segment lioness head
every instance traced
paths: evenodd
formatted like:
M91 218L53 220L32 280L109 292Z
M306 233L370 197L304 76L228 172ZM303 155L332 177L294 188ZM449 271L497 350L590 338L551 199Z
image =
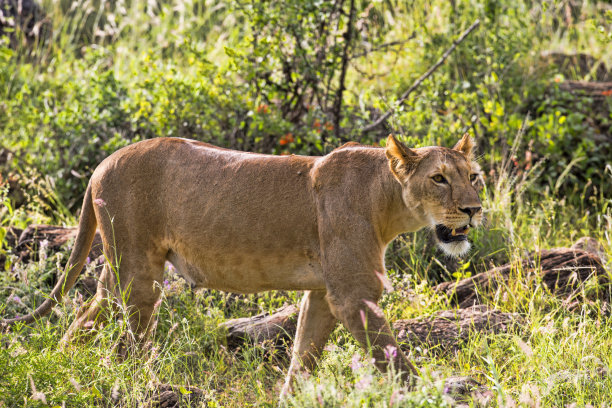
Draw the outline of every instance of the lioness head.
M481 185L480 167L473 161L472 150L474 145L467 133L452 149L441 147L429 147L414 149L409 148L390 135L387 140L386 152L391 171L402 187L402 196L405 205L423 216L435 232L435 236L439 245L444 252L452 256L460 256L466 253L470 247L467 235L470 227L480 226L483 217L481 204L478 194Z

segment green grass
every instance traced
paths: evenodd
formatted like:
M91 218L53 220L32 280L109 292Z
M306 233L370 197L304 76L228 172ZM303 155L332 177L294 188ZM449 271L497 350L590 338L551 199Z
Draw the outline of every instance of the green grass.
M299 294L270 292L266 294L235 297L212 290L194 294L180 278L169 275L153 336L143 351L133 353L124 360L118 359L115 351L126 329L122 315L94 334L93 339L58 350L58 342L72 319L80 298L73 295L49 318L30 328L19 326L3 336L0 352L0 400L7 406L43 406L35 397L32 383L50 405L82 406L107 405L138 406L151 397L155 384L165 383L199 387L207 392L205 406L274 406L287 366L286 352L278 351L272 357L265 349L246 345L237 351L228 351L219 324L229 318L246 316L275 309L285 303L297 303ZM469 375L492 389L498 406L512 406L512 401L523 406L565 406L572 403L604 406L611 402L609 367L612 362L612 330L609 299L591 301L571 312L540 283L518 269L504 290L489 296L488 304L503 311L519 313L524 322L513 332L491 335L475 335L456 351L414 343L405 345L410 359L418 364L422 377L415 391L409 391L393 376L378 373L347 331L341 326L335 331L317 370L310 376L300 379L295 394L286 401L289 406L374 406L442 406L449 403L440 380L452 375ZM522 195L519 182L509 187L506 179L487 191L488 228L475 233L473 264L460 269L465 274L483 271L486 267L475 259L519 259L525 251L535 247L568 245L579 235L586 233L600 240L609 259L612 252L610 208L600 215L603 225L577 233L568 227L571 217L557 206L555 197L544 196L533 202ZM449 307L448 301L432 292L426 271L445 262L438 252L427 248L424 231L403 239L399 254L388 254L395 268L390 274L396 290L383 296L382 303L390 320L426 315ZM49 271L55 271L65 254L51 254L27 265L16 263L14 272L2 274L2 316L24 313L41 300L48 287L44 283ZM554 240L544 241L551 231L556 235Z

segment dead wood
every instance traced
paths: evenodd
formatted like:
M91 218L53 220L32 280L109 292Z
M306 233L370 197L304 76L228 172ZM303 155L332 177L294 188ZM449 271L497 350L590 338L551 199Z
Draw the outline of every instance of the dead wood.
M10 41L10 46L15 49L20 43L19 34L15 31L18 29L22 31L28 44L33 44L39 39L44 39L48 38L51 28L51 21L46 15L44 10L37 0L0 0L0 37L7 35Z
M545 65L549 65L553 64L557 67L558 71L568 77L576 78L589 76L592 81L608 81L612 80L612 71L607 68L605 64L601 61L588 54L582 53L567 53L546 51L541 54L541 60Z
M12 227L7 227L6 232L3 242L0 242L0 271L3 268L6 260L6 256L5 251L7 249L11 250L18 244L19 238L22 232L22 230L18 228Z
M481 303L481 295L490 295L507 282L513 271L521 271L525 276L538 278L548 290L558 296L566 296L578 292L585 281L595 276L600 284L607 290L609 282L603 266L602 259L598 253L586 251L576 246L572 248L559 248L534 252L521 261L500 266L474 276L454 282L445 282L436 286L435 290L444 293L456 304L463 308Z
M259 344L271 343L276 347L280 347L294 337L297 326L297 318L298 308L292 304L281 308L273 313L265 313L250 317L228 320L221 325L228 330L227 339L227 343L228 347L234 349L247 342Z
M484 333L494 333L507 330L519 320L519 316L515 314L496 311L481 305L465 309L440 311L428 317L396 321L392 324L400 342L412 343L416 341L432 345L440 345L444 347L455 347L468 338L470 334L477 332ZM221 325L228 330L227 341L228 347L234 349L247 342L258 344L272 344L277 347L292 339L296 329L298 308L292 305L284 307L273 313L266 313L251 317L229 320Z
M443 389L444 393L452 398L454 404L452 406L457 408L470 407L489 407L494 400L495 394L489 389L471 377L463 376L452 376L443 380Z
M165 384L157 384L153 396L146 406L152 408L176 408L183 407L200 406L200 403L205 400L205 392L199 388L188 386L184 386Z
M44 247L48 255L60 251L75 238L78 231L78 227L65 227L49 225L30 225L23 231L16 229L9 229L4 241L4 246L11 252L18 257L21 262L27 262L38 257L39 251ZM102 239L97 231L92 246L89 253L90 262L95 262L94 276L82 276L77 282L76 287L84 291L86 296L93 296L97 288L97 277L101 271L103 263ZM0 257L0 265L4 264L5 257Z
M612 96L612 82L599 82L577 81L565 81L559 84L559 89L565 91L578 95L582 95L591 97L595 99L604 99Z
M67 243L75 238L78 231L78 227L65 227L49 225L30 225L21 233L13 252L18 255L21 261L26 262L30 260L39 250L42 246L46 247L49 253L60 251ZM98 258L103 254L101 236L96 232L93 244L89 254L90 261Z
M485 306L480 305L462 309L438 311L430 316L404 320L399 320L393 323L393 328L396 333L398 342L407 344L422 343L432 346L440 346L444 348L455 348L475 333L481 333L488 334L493 333L506 332L520 323L521 319L519 315L514 313L504 313L497 310L492 310Z

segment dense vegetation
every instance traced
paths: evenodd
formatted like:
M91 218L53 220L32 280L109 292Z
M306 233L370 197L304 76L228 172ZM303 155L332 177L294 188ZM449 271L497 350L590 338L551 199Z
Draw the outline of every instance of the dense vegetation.
M188 137L227 147L276 154L324 154L348 140L377 145L391 132L411 146L452 145L467 131L477 140L487 186L483 194L489 227L472 233L475 249L462 261L447 260L431 245L427 231L403 236L389 248L387 263L395 290L382 299L389 320L418 316L449 308L449 301L429 290L438 281L457 279L521 257L532 249L571 245L579 237L589 235L599 240L608 259L612 254L612 93L570 93L564 85L573 80L612 80L612 9L607 3L590 1L473 0L425 1L286 0L281 2L189 0L127 1L42 1L46 17L41 24L5 27L0 50L0 241L10 226L20 228L36 222L75 225L87 180L97 163L118 148L145 138L164 136ZM156 330L146 355L118 360L113 350L122 328L122 318L97 333L93 341L57 351L56 346L82 299L75 294L46 321L32 328L19 326L3 336L0 348L0 406L43 406L41 392L50 406L141 405L157 382L196 386L209 392L207 406L274 405L286 365L281 355L271 357L258 346L229 352L218 324L228 318L246 316L298 301L298 293L271 293L236 298L219 292L192 293L184 283L169 272ZM391 376L378 375L342 326L335 331L318 372L301 382L290 406L440 406L447 403L437 379L456 374L470 375L493 389L498 406L608 405L612 399L610 373L612 336L609 298L583 304L577 313L518 268L510 285L488 301L490 306L524 315L525 326L517 332L474 337L457 352L409 344L410 356L422 370L423 379L415 391L408 392ZM0 249L6 260L0 275L0 316L22 314L40 303L68 254L47 252L44 247L31 262L20 262L4 242ZM445 63L400 105L397 98L478 18L482 24L463 41ZM362 130L391 107L395 114L370 132Z

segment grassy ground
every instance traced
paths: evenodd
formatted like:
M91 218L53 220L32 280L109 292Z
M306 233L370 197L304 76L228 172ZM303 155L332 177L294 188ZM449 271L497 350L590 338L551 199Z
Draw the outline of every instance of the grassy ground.
M115 351L125 326L121 317L96 333L92 340L58 349L58 342L83 300L79 294L73 296L49 317L31 328L19 326L2 337L3 346L0 350L0 400L7 406L44 406L43 396L49 406L115 405L138 406L150 397L157 382L196 386L207 391L207 406L274 406L286 367L285 353L278 351L272 355L260 347L245 347L237 351L228 351L220 323L229 318L246 316L274 309L285 303L297 303L299 294L274 292L240 298L217 292L192 293L186 283L169 273L155 331L145 349L124 360L117 359ZM491 295L488 304L503 311L518 312L524 319L522 326L513 332L493 335L475 335L457 351L417 344L404 345L422 372L422 380L415 391L408 391L393 377L377 373L347 331L340 326L334 333L317 371L301 380L296 394L286 402L291 406L443 406L447 403L439 380L452 375L470 375L493 389L499 406L586 406L607 406L612 400L610 374L612 336L609 299L597 300L571 312L539 283L518 269L507 287ZM474 233L475 247L471 261L477 264L484 259L515 259L531 248L570 244L579 235L586 233L600 240L609 259L612 252L610 208L598 216L601 224L577 233L569 223L569 216L559 209L555 197L545 196L534 202L520 195L521 183L508 186L509 178L488 190L485 205L490 222L486 229ZM450 307L448 301L431 292L426 271L445 262L440 253L427 248L426 231L401 238L390 261L390 275L396 290L385 294L382 303L390 320L426 315ZM44 297L46 275L66 258L66 254L45 254L44 248L38 262L15 264L12 273L2 274L5 297L1 307L3 316L24 313ZM585 292L594 291L593 284L586 283ZM471 269L459 267L459 273L468 274ZM476 271L484 270L485 265L476 265Z
M384 51L352 62L347 79L346 112L362 120L372 107L384 111L407 86L435 60L456 34L478 17L484 25L457 50L455 56L392 117L391 124L403 140L415 145L451 144L467 131L479 141L487 184L482 201L489 221L487 227L470 233L475 248L460 262L452 263L431 245L428 231L402 236L392 244L387 255L388 272L395 289L380 300L390 321L427 315L453 306L430 289L438 281L458 279L522 257L533 249L569 246L582 235L600 240L611 272L612 248L612 165L603 145L596 145L591 136L609 132L609 110L600 114L611 98L595 101L561 94L553 85L566 79L590 79L589 74L572 74L541 62L540 51L588 52L603 64L612 62L610 11L592 1L567 9L573 2L431 2L419 0L409 5L393 1L377 3L375 9L382 18L382 42L406 41L398 52ZM164 135L192 136L220 144L229 144L228 129L245 131L244 145L256 146L267 131L280 137L292 131L296 142L274 145L269 152L322 154L335 146L333 140L321 145L317 120L325 121L320 111L310 114L299 127L281 119L273 104L267 109L246 85L247 77L237 66L235 56L244 46L248 23L239 17L237 3L193 2L116 2L95 44L86 41L90 19L102 18L105 2L77 2L71 11L55 1L44 2L54 24L53 41L37 48L0 46L0 146L13 153L0 174L0 228L43 222L73 224L87 176L104 156L133 140ZM17 326L0 337L0 406L140 406L151 397L157 383L197 387L207 392L205 406L274 406L287 368L286 353L248 345L236 351L228 350L220 323L231 318L248 316L299 301L300 293L270 293L240 297L212 291L193 293L183 281L168 272L155 330L145 349L118 360L116 350L126 330L122 312L89 340L59 349L58 344L84 298L75 291L50 316L32 327ZM510 333L475 335L457 350L408 343L404 346L422 374L416 389L408 392L392 375L380 375L346 330L339 325L328 344L318 370L301 380L287 406L371 407L450 405L440 380L453 375L470 375L494 391L493 406L612 406L612 328L610 299L594 299L571 311L532 276L518 268L507 286L486 298L487 305L522 316L522 325ZM24 314L42 301L68 254L42 250L34 260L21 264L10 252L0 279L0 317ZM18 196L8 194L4 180L14 178L24 193ZM590 296L599 289L595 282L586 282L583 295ZM574 22L565 27L559 17L573 14Z

